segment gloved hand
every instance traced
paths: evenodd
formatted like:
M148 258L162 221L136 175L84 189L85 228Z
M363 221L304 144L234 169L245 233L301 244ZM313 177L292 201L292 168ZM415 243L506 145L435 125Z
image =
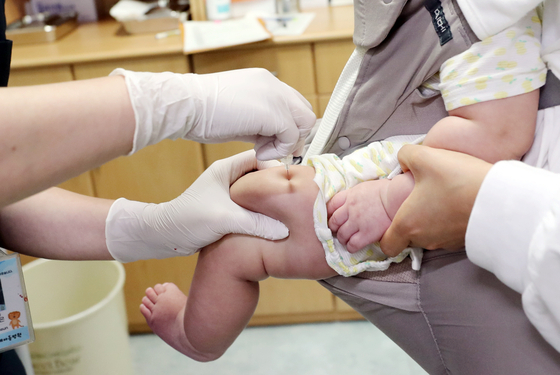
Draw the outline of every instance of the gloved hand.
M308 101L298 92L276 78L265 69L253 68L204 75L190 74L133 72L118 68L110 74L124 76L136 118L136 128L133 148L131 154L148 145L154 144L166 138L175 139L180 137L204 143L218 143L235 140L255 143L255 149L259 160L279 159L293 153L299 156L306 137L314 126L316 118Z
M265 216L243 209L230 200L229 188L232 183L248 171L279 165L278 162L257 162L255 152L251 150L214 163L181 195L172 201L159 204L151 204L127 200L123 198L116 200L110 209L106 222L106 242L110 253L117 261L128 262L144 259L158 259L193 254L201 248L218 240L227 233L239 233L253 235L274 240L285 238L288 234L288 229L280 222Z

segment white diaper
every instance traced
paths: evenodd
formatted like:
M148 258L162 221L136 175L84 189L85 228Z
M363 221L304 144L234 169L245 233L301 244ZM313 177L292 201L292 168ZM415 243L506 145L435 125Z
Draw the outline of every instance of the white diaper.
M386 270L393 263L400 263L409 255L412 259L412 268L419 271L423 252L422 249L408 248L395 257L387 257L381 250L378 243L371 244L353 254L349 253L346 249L333 235L328 226L326 203L337 193L350 188L363 181L387 178L391 178L401 172L397 157L397 153L403 145L408 143L417 144L423 141L424 136L401 136L393 137L381 142L374 142L366 147L357 150L342 159L333 154L326 154L309 157L307 165L314 167L316 172L314 180L320 189L314 205L314 210L313 214L315 231L318 238L322 243L329 266L342 276L352 276L364 271L377 271Z

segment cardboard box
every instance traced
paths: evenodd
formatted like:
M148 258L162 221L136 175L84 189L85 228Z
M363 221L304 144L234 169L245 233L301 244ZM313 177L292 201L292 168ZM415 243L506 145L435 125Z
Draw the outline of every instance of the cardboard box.
M30 3L33 14L47 12L54 14L59 14L74 11L78 13L78 23L98 21L98 14L95 0L31 0Z

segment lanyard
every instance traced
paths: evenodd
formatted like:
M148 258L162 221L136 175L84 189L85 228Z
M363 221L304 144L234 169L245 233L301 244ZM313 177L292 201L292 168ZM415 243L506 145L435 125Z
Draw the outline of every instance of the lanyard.
M30 342L34 341L34 332L32 327L31 318L24 282L22 269L19 254L15 253L11 254L7 254L4 250L0 248L0 352L2 352Z

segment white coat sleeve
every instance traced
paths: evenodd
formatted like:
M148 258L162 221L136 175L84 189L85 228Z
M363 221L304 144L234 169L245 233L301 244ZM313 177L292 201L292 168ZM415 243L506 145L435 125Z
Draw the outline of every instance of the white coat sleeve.
M560 174L555 173L532 167L517 161L503 161L494 165L486 177L477 196L469 222L465 239L468 258L474 263L496 275L503 283L522 294L523 307L528 318L550 344L560 351L560 294L558 290L560 283Z

